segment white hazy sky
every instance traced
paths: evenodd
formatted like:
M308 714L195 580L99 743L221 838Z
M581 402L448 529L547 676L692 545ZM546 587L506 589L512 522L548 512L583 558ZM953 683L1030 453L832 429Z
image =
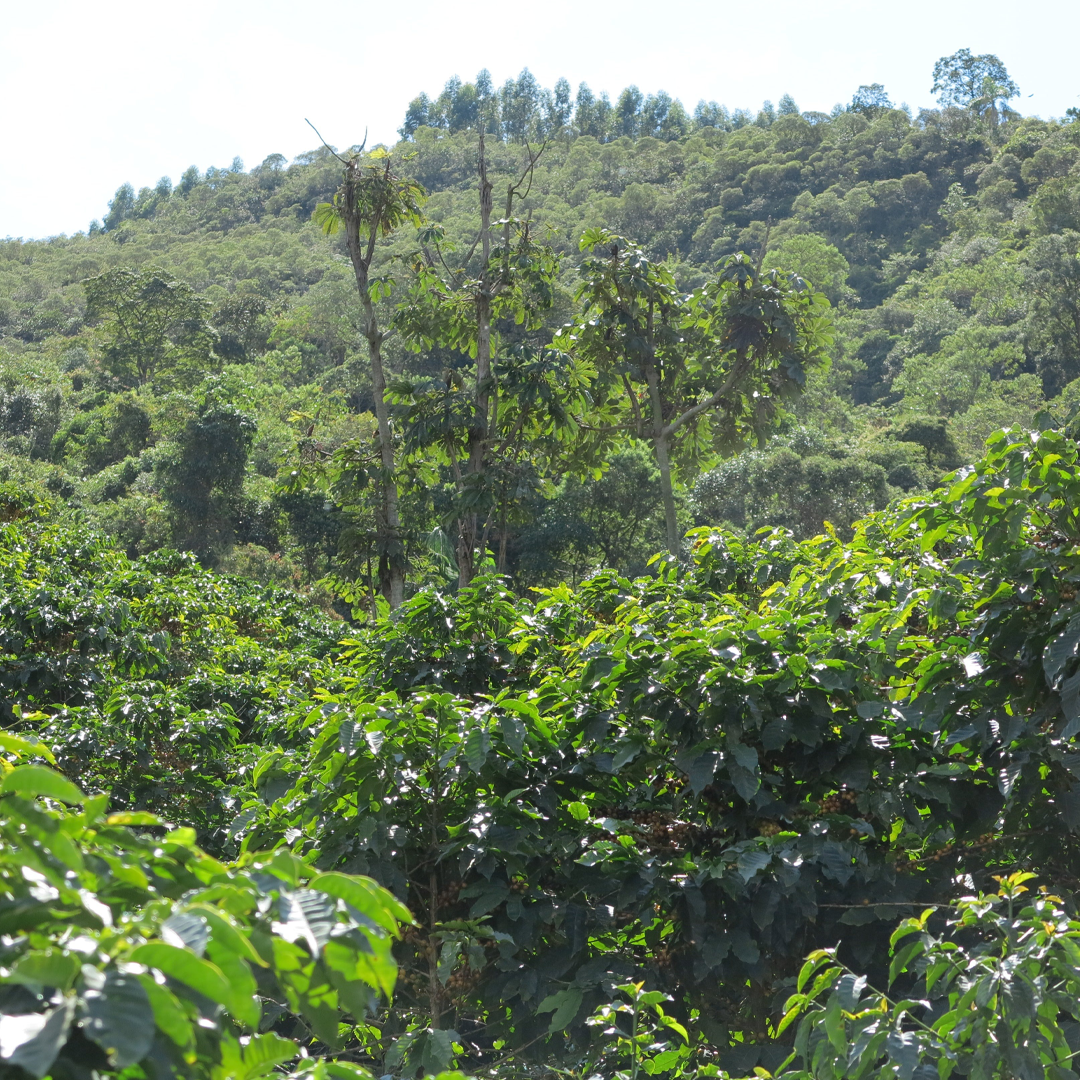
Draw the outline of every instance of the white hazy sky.
M933 61L962 47L998 54L1023 92L1018 108L1047 118L1080 104L1080 0L1046 0L1030 6L993 0L909 0L905 3L858 0L683 0L679 3L635 0L519 0L513 4L416 1L326 0L314 5L287 0L192 0L170 3L127 0L0 0L0 236L40 237L83 230L104 212L118 185L151 186L164 174L176 181L187 166L226 166L239 154L249 168L273 152L292 157L317 143L303 119L309 116L330 142L341 146L359 142L368 127L372 141L392 142L408 101L422 90L434 95L452 74L470 80L481 67L489 68L497 84L528 66L545 87L561 76L615 94L632 82L648 93L664 89L691 108L701 97L748 109L790 92L802 109L829 110L863 83L882 82L895 102L930 106Z

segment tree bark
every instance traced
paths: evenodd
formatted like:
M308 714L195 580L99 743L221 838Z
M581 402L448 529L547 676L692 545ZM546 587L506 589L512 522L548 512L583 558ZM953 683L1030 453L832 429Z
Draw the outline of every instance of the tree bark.
M657 368L651 363L647 366L646 374L653 420L653 430L652 439L660 472L661 488L664 507L668 550L672 556L678 558L681 552L681 537L679 533L674 497L670 458L670 433L666 431Z

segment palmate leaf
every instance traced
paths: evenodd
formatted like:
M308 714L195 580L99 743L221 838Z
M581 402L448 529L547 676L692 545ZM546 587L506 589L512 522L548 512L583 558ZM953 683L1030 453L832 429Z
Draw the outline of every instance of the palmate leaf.
M313 218L317 226L328 235L334 235L340 230L344 222L341 208L334 203L319 203L314 211Z

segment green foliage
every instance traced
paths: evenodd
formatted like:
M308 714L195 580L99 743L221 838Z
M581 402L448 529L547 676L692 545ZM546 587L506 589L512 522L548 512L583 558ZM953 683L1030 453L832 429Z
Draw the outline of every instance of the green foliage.
M788 528L797 539L808 539L824 530L826 521L847 536L856 520L875 510L880 510L899 492L889 482L890 473L866 450L852 452L830 443L815 432L797 431L776 440L766 449L742 454L699 476L693 490L693 510L698 525L726 523L752 533L763 527Z
M693 466L717 452L724 453L763 438L783 404L805 383L807 370L823 363L832 340L825 295L813 292L797 275L774 270L762 275L741 252L722 263L718 276L688 295L680 293L670 270L649 260L641 249L605 229L586 231L580 245L588 254L580 269L584 280L578 291L582 314L558 339L562 346L586 358L599 374L592 396L609 398L614 415L640 440L650 440L656 456L665 511L668 551L677 555L681 547L674 498L672 459Z
M106 341L103 351L103 364L108 371L129 384L142 385L159 378L190 377L191 370L202 373L214 362L214 334L207 321L208 305L188 284L156 267L139 271L125 269L110 271L86 281L87 318L103 321Z
M672 1000L660 991L645 991L642 983L631 983L614 987L629 1000L602 1005L587 1022L592 1027L602 1027L602 1056L597 1064L604 1074L623 1080L635 1080L643 1072L648 1075L682 1075L692 1055L687 1030L677 1021L665 1013L662 1002ZM547 1003L541 1003L540 1012L548 1011L568 992L564 991ZM557 1028L560 1011L564 1011L563 1003L558 1002L558 1009L552 1023L553 1030Z
M255 1076L288 1063L307 1076L552 1070L618 1076L776 1072L785 1064L819 1074L1071 1075L1075 872L1080 821L1077 441L1065 419L1076 400L1077 126L1017 117L1001 63L961 51L935 73L947 104L913 118L874 83L829 117L767 104L756 117L627 89L615 102L560 83L548 96L527 71L497 90L486 75L410 106L408 159L373 153L321 151L117 193L103 231L0 249L0 750L0 870L13 923L0 943L0 1072L54 1074ZM184 546L227 576L167 550L126 558L93 531L102 525L132 553ZM1022 874L1037 873L1050 891L1020 911ZM388 579L408 569L406 601L387 618ZM332 588L351 625L320 614Z
M206 835L243 864L265 850L311 873L366 874L394 892L416 919L397 951L402 974L394 1004L348 1043L387 1072L531 1062L630 1071L777 1069L792 1051L790 1027L777 1041L782 1009L807 951L836 947L838 962L881 987L888 983L890 930L897 916L953 902L1018 869L1039 874L1052 890L1069 890L1080 825L1075 745L1080 728L1077 616L1078 446L1066 432L999 434L986 459L931 497L917 497L854 523L850 541L828 534L800 543L776 531L748 541L712 528L696 532L691 566L660 562L653 577L634 581L601 572L575 589L559 585L528 604L483 576L454 596L429 588L405 603L397 617L356 632L330 663L302 653L312 629L262 616L263 647L233 637L259 593L177 562L149 581L143 569L18 510L5 535L16 604L5 610L7 682L26 703L8 722L73 775L84 775L60 734L93 731L92 695L103 695L128 736L164 732L182 752L172 769L160 762L160 793L182 823L193 819L205 763L220 762L215 810L199 810ZM685 1031L639 1041L614 990L636 983ZM19 682L60 657L72 664L74 640L85 641L83 713L61 705L68 683ZM82 605L88 633L67 612L81 566L112 560L100 594ZM12 796L73 797L71 784L33 766ZM127 657L167 610L183 647L150 636L136 682ZM221 704L186 713L198 685L231 688L234 722ZM104 785L123 800L136 772L98 769ZM55 565L47 581L58 615L43 625L42 570ZM104 613L110 591L128 606L114 629ZM289 1009L323 1017L299 990ZM649 996L637 1009L661 1021Z
M543 504L532 521L522 527L511 543L509 567L514 579L550 586L566 581L575 585L601 569L612 569L622 576L635 577L647 572L647 564L664 543L664 523L659 471L647 447L633 443L625 450L612 455L600 477L568 478L553 499Z
M850 264L835 246L812 234L803 234L789 237L771 247L766 256L770 263L793 271L826 296L832 305L857 300L854 292L847 284L847 277L850 271Z
M401 479L410 581L429 573L423 539L437 527L458 544L453 518L474 501L495 565L508 570L523 532L551 515L560 474L584 478L613 454L580 404L591 375L549 347L560 326L574 318L572 294L580 282L579 238L591 228L634 237L651 263L669 269L682 296L713 280L717 262L740 251L799 273L836 304L831 372L810 372L797 416L855 455L893 415L944 417L963 460L974 461L992 430L1030 419L1075 377L1074 286L1078 154L1075 125L1019 117L1008 109L1009 78L998 60L960 51L936 75L961 97L944 108L909 115L877 84L858 88L848 109L802 115L789 97L755 115L702 101L692 116L667 95L628 90L614 99L561 84L546 92L527 71L500 88L487 77L451 82L416 114L401 154L358 157L374 207L391 173L402 200L396 229L378 240L369 270L375 326L387 327L404 302L415 353L391 333L381 339L388 383L401 387L409 419L386 417L400 436L424 442L423 467ZM68 238L0 245L0 431L7 475L44 481L136 552L176 543L227 559L230 541L255 544L302 567L307 588L325 574L353 578L379 532L374 499L355 505L342 549L324 532L308 548L271 499L270 483L313 421L303 452L314 459L340 448L342 425L375 407L374 383L360 337L369 323L347 263L344 234L325 236L316 221L340 211L341 161L325 146L290 163L275 154L253 169L190 169L178 185L118 192L106 229ZM491 360L541 395L510 450L500 449L517 420L509 417L481 490L459 492L438 427L449 416L460 436L467 417L457 379L467 368L469 283L479 280L476 210L476 137L480 129L500 217L503 186L519 182L534 152L521 141L550 137L509 217L530 316L519 325L511 303L492 328L503 346ZM225 360L235 361L228 394L217 399L257 418L259 429L238 496L210 518L215 536L194 539L165 503L155 457L175 458L174 440L206 394L199 380ZM137 394L151 428L125 429L116 392L140 379L132 363L154 363L161 346L164 366ZM133 331L125 337L112 314L97 328L93 294L114 279ZM188 289L199 318L163 326L168 301ZM190 391L194 402L175 409L164 393L170 384ZM406 287L418 262L428 275L416 296ZM422 232L412 229L422 189L428 193ZM800 508L789 504L776 511L794 521Z
M152 810L196 828L203 845L219 853L227 841L232 781L244 758L252 756L294 698L307 696L302 686L336 640L335 624L294 594L266 589L245 580L213 578L189 557L165 553L132 562L100 538L49 519L39 501L23 491L7 489L0 528L0 687L4 695L3 725L35 731L47 742L61 767L86 785L113 791L113 804L125 810Z
M215 551L228 546L232 538L232 523L237 515L231 505L241 489L248 456L256 429L255 420L232 405L216 405L208 400L187 423L175 442L172 455L159 459L157 467L162 483L162 494L175 515L174 535L178 547L196 551L204 559L213 560Z
M1019 88L1009 76L1002 62L992 54L973 56L969 49L962 49L950 56L939 59L934 67L932 92L939 95L941 105L972 109L980 113L989 113L996 127L1000 111L1006 109L1009 100L1019 95Z
M127 1075L137 1065L141 1075L234 1078L264 1077L308 1048L337 1047L352 1025L364 1022L379 998L391 996L397 974L391 945L408 913L393 897L368 879L318 873L284 853L247 858L240 864L224 865L195 847L193 830L171 828L152 813L107 813L107 795L88 797L62 775L44 766L2 761L0 788L0 920L5 932L0 982L0 1076L34 1078ZM51 756L46 748L5 734L2 749L17 756Z
M967 896L945 910L950 915L946 933L932 933L929 923L940 922L940 913L928 908L919 918L906 919L893 934L889 982L905 995L901 1001L868 987L867 979L837 962L834 951L812 953L797 979L800 992L788 999L782 1030L799 1017L794 1056L801 1067L784 1071L784 1077L859 1077L883 1068L903 1078L934 1075L1066 1080L1076 1074L1072 1065L1080 1047L1080 923L1069 917L1058 897L1045 894L1023 901L1028 873L1014 873L1003 879L996 895Z
M265 759L266 793L247 800L243 845L262 847L287 839L297 855L390 883L422 917L404 954L403 1003L422 1028L453 1031L463 1059L479 1069L501 1046L547 1057L584 1054L592 1039L585 1019L607 1000L607 985L639 977L672 996L674 1012L708 1062L774 1068L789 1051L768 1044L781 993L808 947L842 941L848 960L874 973L887 967L888 922L899 909L947 899L967 874L979 888L996 868L1022 861L1054 883L1068 881L1076 844L1074 653L1074 444L1058 433L996 441L989 459L942 494L857 523L850 544L827 535L801 545L774 534L749 543L706 530L697 535L694 572L633 582L602 574L576 590L554 588L521 615L510 596L483 582L454 600L427 593L406 604L398 621L353 646L349 678L296 724L313 736L309 748ZM558 1032L538 1006L550 999L561 1012Z

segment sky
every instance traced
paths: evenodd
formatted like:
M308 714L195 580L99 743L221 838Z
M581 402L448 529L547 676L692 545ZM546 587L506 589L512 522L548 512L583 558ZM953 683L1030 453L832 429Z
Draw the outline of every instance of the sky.
M931 72L936 59L962 48L999 56L1022 91L1016 105L1025 115L1058 116L1080 103L1080 68L1074 56L1080 33L1080 2L1048 0L1026 6L992 0L909 0L901 4L862 0L739 1L545 0L507 5L421 0L399 3L341 0L302 4L293 0L185 0L180 5L131 0L0 0L0 237L35 238L77 232L102 216L119 185L153 186L162 175L176 181L189 165L227 167L238 155L249 169L274 152L290 158L318 144L305 117L335 146L358 144L369 131L369 142L394 142L408 102L422 90L434 96L453 74L467 81L486 66L498 85L527 67L549 88L561 76L615 96L631 82L647 93L665 90L692 109L700 98L750 110L789 92L802 110L825 110L848 101L859 84L882 83L893 100L917 108L933 105Z

